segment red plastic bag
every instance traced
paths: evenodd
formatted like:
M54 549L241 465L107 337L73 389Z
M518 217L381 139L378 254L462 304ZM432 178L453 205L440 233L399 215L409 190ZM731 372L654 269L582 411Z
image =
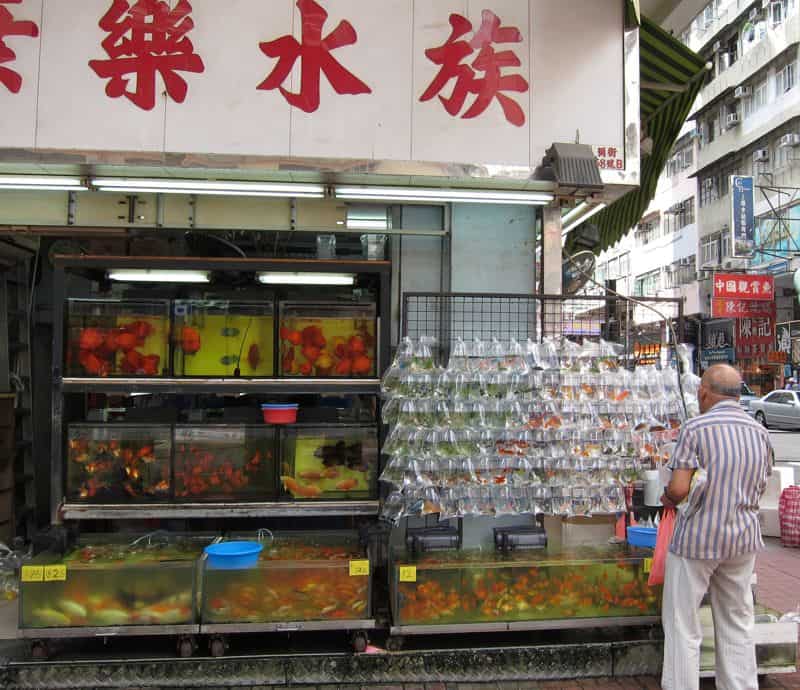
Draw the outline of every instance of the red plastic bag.
M648 581L648 585L653 586L663 584L667 555L672 538L675 525L676 514L674 508L666 508L663 513L658 529L655 549L650 573Z
M779 501L779 522L780 526L781 542L784 547L800 547L800 486L790 486L782 491Z

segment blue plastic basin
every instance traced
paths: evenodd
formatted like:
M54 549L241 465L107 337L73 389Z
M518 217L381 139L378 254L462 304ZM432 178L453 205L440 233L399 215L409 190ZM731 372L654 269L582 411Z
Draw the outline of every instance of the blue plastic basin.
M627 528L627 541L632 546L651 548L655 548L657 536L657 528L642 527L635 526Z
M242 569L256 567L263 545L257 542L245 541L229 541L210 545L205 548L208 560L208 567L215 569Z

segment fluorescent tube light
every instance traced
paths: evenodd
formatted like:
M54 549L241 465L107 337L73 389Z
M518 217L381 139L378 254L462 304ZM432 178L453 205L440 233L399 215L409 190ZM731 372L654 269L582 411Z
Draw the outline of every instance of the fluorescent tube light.
M562 226L569 223L573 220L581 215L589 206L588 202L583 201L563 215L562 216Z
M262 272L257 274L258 280L263 284L286 285L335 285L340 286L345 285L354 285L355 278L352 274L324 273L305 272L301 273L267 272Z
M90 183L101 191L132 193L159 193L278 197L325 198L325 186L315 184L283 183L195 180L160 178L92 178Z
M493 190L470 190L399 187L335 186L335 198L377 201L390 201L409 202L413 201L446 203L450 202L535 205L545 205L553 201L553 195L539 192Z
M108 278L113 281L126 282L202 283L210 283L209 271L172 269L116 269L108 272Z
M79 177L54 176L14 175L0 175L0 189L30 190L53 191L86 191L88 188Z
M606 207L606 203L599 203L586 213L576 220L562 228L562 237L576 227L580 225L601 211Z

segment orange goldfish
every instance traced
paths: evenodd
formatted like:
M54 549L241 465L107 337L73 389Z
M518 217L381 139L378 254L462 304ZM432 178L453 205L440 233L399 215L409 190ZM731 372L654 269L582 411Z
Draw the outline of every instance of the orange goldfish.
M283 476L281 479L284 485L285 489L295 497L310 498L317 498L322 492L320 488L315 486L310 486L301 484L291 477Z
M347 479L340 482L336 485L336 489L343 491L348 491L354 488L358 485L358 480L352 479Z

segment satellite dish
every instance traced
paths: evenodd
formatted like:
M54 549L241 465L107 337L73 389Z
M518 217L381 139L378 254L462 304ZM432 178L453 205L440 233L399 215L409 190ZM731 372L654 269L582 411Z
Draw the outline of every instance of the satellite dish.
M565 258L562 264L562 286L564 295L573 295L583 288L589 280L594 275L596 262L596 257L591 251L583 251L569 257Z

